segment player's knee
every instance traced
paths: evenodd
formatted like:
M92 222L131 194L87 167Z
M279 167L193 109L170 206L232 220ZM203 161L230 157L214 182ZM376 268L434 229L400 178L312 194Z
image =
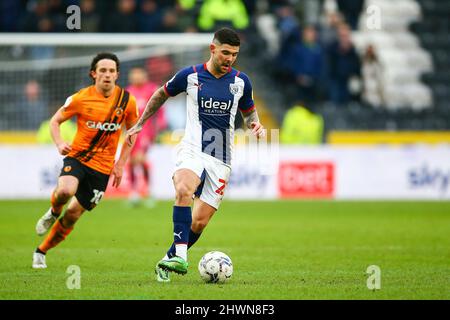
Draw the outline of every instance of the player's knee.
M177 185L176 190L176 199L179 200L191 200L194 192L186 184L181 183Z
M74 194L74 193L71 189L66 187L62 187L57 190L56 193L57 198L63 200L67 200L71 198Z

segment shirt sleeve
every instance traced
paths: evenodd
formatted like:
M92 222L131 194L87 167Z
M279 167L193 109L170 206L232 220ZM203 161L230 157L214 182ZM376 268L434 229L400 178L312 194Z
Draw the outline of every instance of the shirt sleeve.
M80 105L79 101L79 97L78 93L77 93L68 97L62 107L62 112L64 117L70 118L77 114L79 111L79 105Z
M193 67L191 66L192 67L187 67L182 69L175 74L164 86L164 89L166 93L170 96L175 96L182 92L185 92L187 87L187 78L189 74L194 73Z
M241 111L245 113L250 111L254 109L255 107L253 97L253 92L251 83L249 79L245 74L241 73L240 77L242 78L244 82L244 86L243 95L239 101L239 102L238 106Z

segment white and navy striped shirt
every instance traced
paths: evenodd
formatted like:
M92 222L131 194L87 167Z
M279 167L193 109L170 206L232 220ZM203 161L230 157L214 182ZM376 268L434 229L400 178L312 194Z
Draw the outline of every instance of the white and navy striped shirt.
M164 89L169 96L174 96L182 92L186 92L187 98L187 117L185 132L182 142L190 145L194 148L218 159L227 164L231 162L234 137L234 121L238 109L245 113L255 108L252 96L252 86L247 75L232 68L223 76L217 78L208 71L205 63L181 69L176 75L165 84Z

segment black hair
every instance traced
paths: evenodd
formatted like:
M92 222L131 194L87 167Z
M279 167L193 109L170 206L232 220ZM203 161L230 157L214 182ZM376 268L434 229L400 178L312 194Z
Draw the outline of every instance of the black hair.
M103 53L98 53L93 59L91 63L90 70L89 74L92 79L91 71L95 71L97 66L97 63L101 60L106 59L113 60L116 64L116 68L118 73L119 72L120 62L118 58L115 54L107 52L101 52Z
M220 29L215 32L213 42L214 40L218 41L220 44L227 44L233 46L240 46L240 39L237 33L233 30L225 27Z

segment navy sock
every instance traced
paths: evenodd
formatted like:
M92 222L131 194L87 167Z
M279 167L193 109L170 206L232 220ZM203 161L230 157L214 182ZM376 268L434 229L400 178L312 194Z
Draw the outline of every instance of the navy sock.
M175 244L188 244L189 238L189 233L192 221L191 207L173 206L173 224L174 236L173 234Z
M201 235L201 233L194 233L191 229L189 233L188 249L197 242L197 241ZM172 244L168 251L167 252L167 256L170 258L174 257L176 252L175 246L175 243L172 243Z
M196 243L200 236L201 236L201 232L197 234L198 233L194 233L191 229L190 231L189 236L188 248L189 248Z

